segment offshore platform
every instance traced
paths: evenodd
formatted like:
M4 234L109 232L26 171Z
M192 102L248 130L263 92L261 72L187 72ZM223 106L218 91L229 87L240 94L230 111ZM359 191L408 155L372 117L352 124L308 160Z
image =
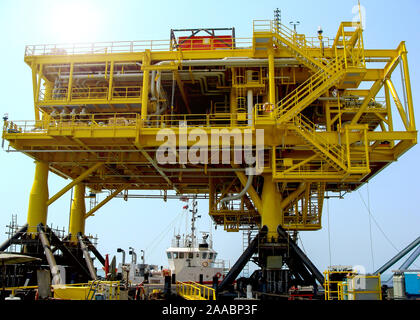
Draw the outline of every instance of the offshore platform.
M228 288L251 257L257 263L271 293L284 293L293 285L310 286L324 283L324 277L299 248L296 241L298 231L321 230L324 194L350 192L359 188L416 144L417 139L406 47L404 42L394 49L365 49L361 22L342 22L333 38L325 37L321 28L312 38L283 26L278 15L274 20L254 20L252 38L236 38L234 28L172 29L168 41L136 41L91 43L67 45L30 45L26 47L24 61L32 70L34 119L23 121L4 119L3 137L12 148L34 159L35 175L25 226L1 247L2 251L14 242L22 244L24 253L41 259L50 266L53 276L57 276L57 265L68 265L64 283L69 283L70 273L76 273L80 282L96 279L89 250L104 264L104 259L85 235L85 222L114 197L130 197L130 192L138 190L160 190L163 197L197 197L209 200L208 214L229 233L253 227L259 232L226 277L218 285L219 293ZM68 236L60 240L47 225L48 206L73 188ZM48 172L57 174L70 182L53 196L48 193ZM85 205L87 194L107 191L110 195L87 212ZM391 77L398 65L402 71L402 92L397 90Z

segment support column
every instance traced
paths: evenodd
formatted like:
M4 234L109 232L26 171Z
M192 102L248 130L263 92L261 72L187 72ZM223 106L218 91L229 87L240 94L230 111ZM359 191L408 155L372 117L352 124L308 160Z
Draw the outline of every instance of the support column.
M84 235L85 225L85 216L86 212L85 203L85 186L83 183L75 184L74 191L73 196L74 196L71 208L69 227L69 232L71 236L70 242L77 243L77 235L79 232Z
M274 55L273 50L269 50L268 56L269 70L269 103L273 105L274 106L276 101L275 82L275 72L274 59Z
M230 97L230 111L231 115L232 123L233 126L237 124L237 104L236 95L236 91L234 87L231 88ZM233 68L232 69L233 71Z
M36 121L40 120L40 112L37 106L39 98L41 83L43 67L43 63L39 65L39 70L38 71L38 66L34 63L32 63L32 73L33 89L34 103L35 119Z
M114 67L114 61L111 61L110 66L110 73L108 87L108 92L107 99L108 101L112 100L113 96L113 85Z
M252 126L253 122L254 103L253 102L253 93L252 89L248 89L247 92L247 104L248 122L248 126ZM251 83L252 81L252 70L247 70L246 73L246 78L247 84Z
M148 109L149 91L150 79L149 72L150 74L148 67L150 63L150 51L148 50L147 49L144 55L142 66L143 74L142 100L141 113L141 117L142 125L143 127L147 118Z
M278 192L275 181L273 182L271 173L264 176L264 182L262 194L262 207L263 209L261 217L261 226L267 226L268 230L267 238L270 243L273 236L276 240L278 236L277 231L278 226L283 224L283 212L281 208L282 195Z
M408 63L407 54L407 50L404 42L401 55L403 64L404 77L406 93L408 107L409 125L409 129L413 131L415 131L416 130L414 114L413 100L412 93Z
M48 177L49 167L48 163L37 161L36 162L34 181L30 194L29 199L28 212L27 219L28 229L27 233L34 235L37 233L37 225L41 223L46 226L48 207L47 202L49 197L48 190Z
M68 85L67 94L67 102L70 102L72 97L72 93L73 77L74 66L74 62L73 61L70 65L70 72Z

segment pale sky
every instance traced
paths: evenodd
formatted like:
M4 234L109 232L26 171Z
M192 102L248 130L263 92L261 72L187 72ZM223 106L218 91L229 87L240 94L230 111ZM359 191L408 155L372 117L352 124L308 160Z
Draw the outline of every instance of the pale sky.
M117 1L39 1L0 0L0 24L2 72L0 79L1 97L0 114L8 113L11 120L34 120L31 75L30 69L23 61L25 44L34 44L95 41L169 39L170 28L221 27L235 27L237 37L252 37L252 19L272 19L274 8L282 9L282 20L285 25L294 20L300 21L299 32L315 37L318 26L322 26L325 36L334 37L341 21L351 21L356 14L352 9L358 2L353 0L339 1L279 1L264 0L258 1L180 1L135 1L123 0ZM324 271L330 263L334 265L363 265L368 272L374 271L417 237L420 229L419 188L420 175L419 170L420 149L417 145L371 180L369 184L369 200L366 186L340 200L332 199L324 203L323 230L300 233L304 250L320 270ZM86 222L86 232L98 235L100 253L114 255L118 247L134 247L138 251L146 249L146 262L167 266L164 250L169 246L174 230L185 226L185 218L180 218L174 226L169 225L182 210L183 203L176 200L159 200L131 199L127 202L115 198ZM420 51L419 30L420 2L414 0L386 1L366 0L361 3L366 8L365 48L395 49L401 41L406 41L414 103L419 124L420 61L417 56ZM30 189L32 185L34 169L33 161L25 155L0 151L1 170L0 199L2 205L0 216L0 243L6 239L5 227L13 214L17 214L19 224L25 223ZM238 233L226 233L219 227L213 233L214 243L220 259L229 259L232 266L242 251L242 235ZM68 228L70 192L49 207L48 224ZM197 230L209 231L208 201L199 201L199 211L202 217ZM50 172L49 186L51 196L68 182ZM370 239L369 216L360 196L369 204L374 220L371 221L372 247ZM328 235L330 235L331 252L329 248ZM418 259L415 268L420 269Z

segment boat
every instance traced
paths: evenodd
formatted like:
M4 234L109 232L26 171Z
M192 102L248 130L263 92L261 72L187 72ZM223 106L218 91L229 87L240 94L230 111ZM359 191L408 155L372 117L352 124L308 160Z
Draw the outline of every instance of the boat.
M201 240L198 239L195 225L198 218L202 218L197 213L197 199L192 199L190 211L188 204L183 206L184 210L191 213L191 221L189 233L183 234L174 234L170 247L166 251L168 266L164 268L154 264L146 264L143 255L141 264L137 264L137 257L133 248L129 248L133 259L128 265L123 262L119 264L117 272L119 273L121 278L131 285L138 285L143 283L164 285L165 276L171 276L173 282L195 282L203 284L211 284L222 279L229 271L229 265L227 261L217 259L218 253L213 247L213 241L210 232L201 232Z

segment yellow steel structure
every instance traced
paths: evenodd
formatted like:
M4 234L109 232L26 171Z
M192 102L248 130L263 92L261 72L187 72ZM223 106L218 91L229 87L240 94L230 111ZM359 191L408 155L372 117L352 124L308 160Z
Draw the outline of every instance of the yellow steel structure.
M176 291L178 295L187 300L216 300L216 296L215 289L195 282L176 282Z
M120 192L131 190L172 190L180 194L208 194L210 216L228 231L237 231L244 225L267 225L271 236L275 236L278 224L289 230L316 230L321 228L322 208L325 192L346 192L355 190L416 144L417 140L406 48L404 41L395 49L365 49L361 24L356 22L341 22L335 38L327 38L320 33L315 37L307 37L271 20L253 21L252 39L234 38L223 46L217 45L217 38L209 37L204 47L175 46L169 41L137 41L63 45L30 45L26 47L24 60L32 70L35 120L4 121L3 136L11 146L36 160L35 182L31 192L28 214L29 231L33 233L37 224L46 222L48 206L72 187L77 189L71 220L71 232L83 232L83 213L86 219ZM211 161L221 158L222 148L231 147L231 155L243 154L243 149L234 150L235 134L252 133L252 150L257 148L257 130L263 130L263 163L260 174L248 176L245 163ZM176 148L176 161L167 163L157 162L157 150L166 140L156 138L162 131L171 130ZM110 196L86 214L81 201L82 185L97 192L109 190ZM183 160L182 147L200 146L206 147L208 162L191 163ZM62 190L48 200L48 170L72 181ZM399 64L402 75L402 90L390 77ZM187 137L198 130L209 137L217 130L218 140ZM221 200L234 194L240 196L225 202Z
M104 300L120 300L120 281L101 281L97 280L95 281L90 281L87 283L70 284L66 284L52 285L52 290L54 299L63 300L94 300L94 295L99 294L104 296ZM12 287L0 288L0 290L10 291L12 296L16 295L16 292L29 290L38 289L38 286L21 286L19 287Z
M324 296L325 300L382 300L381 278L380 274L374 275L369 275L359 274L354 270L338 271L340 270L327 270L323 272L325 280L323 284L324 290ZM366 282L369 279L373 279L372 283L376 282L375 287L367 289ZM332 280L338 275L341 280ZM349 282L350 284L350 290L349 287Z
M65 300L95 300L95 294L103 295L103 300L120 300L120 281L104 281L96 280L94 281L89 281L88 283L68 284L53 285L53 295L54 299Z
M85 216L86 212L85 203L85 187L83 183L78 183L74 188L74 192L70 215L69 229L69 233L72 235L70 240L74 243L78 243L77 236L78 232L84 234L85 224Z
M33 234L37 232L37 225L41 223L46 226L48 208L47 204L48 198L48 182L47 184L49 170L48 163L38 161L36 162L35 175L34 182L30 193L28 209L28 233Z

